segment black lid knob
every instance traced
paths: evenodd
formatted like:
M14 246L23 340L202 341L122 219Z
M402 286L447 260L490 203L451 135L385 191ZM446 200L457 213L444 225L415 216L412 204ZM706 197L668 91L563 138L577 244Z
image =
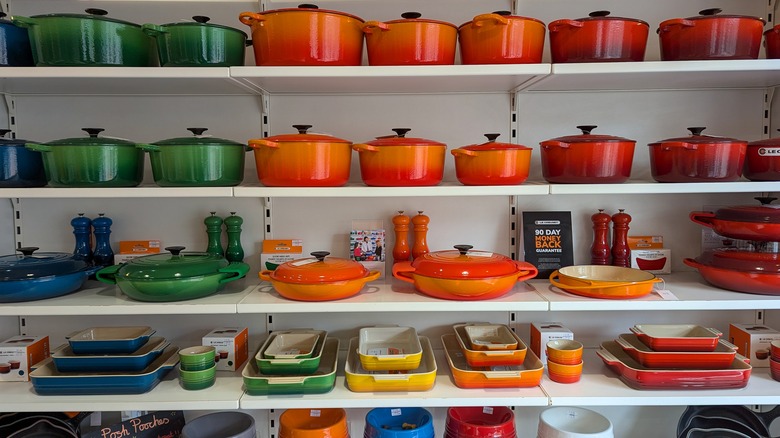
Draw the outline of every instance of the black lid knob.
M581 130L583 134L587 135L590 134L593 129L597 128L597 125L578 125L580 126L576 126L576 128Z
M466 255L466 254L469 250L473 248L473 246L471 245L459 244L461 245L454 245L454 248L458 250L460 254L461 255Z
M699 14L703 16L713 16L718 14L722 12L722 9L716 8L710 8L699 11Z
M495 11L491 13L499 15L504 16L511 16L511 12L509 11L503 10L499 10L501 11Z
M193 16L192 18L195 22L200 23L207 23L209 20L210 22L210 17L206 16Z
M7 16L8 15L4 12L0 12L0 18L3 18Z
M188 131L192 132L195 136L199 136L203 134L204 132L208 130L208 128L198 128L192 127L194 128L187 128Z
M298 8L313 9L318 9L318 6L313 4L300 4L299 3Z
M326 251L314 251L316 252L311 252L310 255L311 255L317 259L318 261L322 262L326 256L330 255L330 252Z
M702 131L706 129L706 127L688 127L687 129L690 131L691 135L696 136L697 136L701 135Z
M417 12L405 12L401 14L401 17L405 19L416 19L421 17L422 15L421 13Z
M392 128L392 132L393 131L396 133L397 137L403 138L411 129L409 128Z
M84 11L91 15L101 16L105 16L109 13L105 10L96 8L89 8Z
M40 248L38 247L20 247L22 248L17 248L17 251L21 252L24 256L30 256L36 251Z
M610 11L604 10L600 10L598 11L594 11L590 13L589 14L590 17L605 17L609 15L610 15Z
M11 130L9 129L0 129L0 138L4 138L6 135L7 134L11 132Z
M306 134L308 130L309 129L313 126L311 125L293 125L291 126L297 130L299 134Z
M183 246L170 246L164 248L165 250L170 252L173 256L179 256L181 251L182 251L186 248Z
M758 200L763 205L768 205L770 204L777 199L776 197L766 196L763 196L759 197L755 197L754 199Z
M105 129L101 128L82 128L82 130L86 132L89 136L93 138L97 137L99 133L105 131Z
M495 142L495 140L501 135L498 133L490 133L488 134L484 134L484 135L488 140L490 142Z

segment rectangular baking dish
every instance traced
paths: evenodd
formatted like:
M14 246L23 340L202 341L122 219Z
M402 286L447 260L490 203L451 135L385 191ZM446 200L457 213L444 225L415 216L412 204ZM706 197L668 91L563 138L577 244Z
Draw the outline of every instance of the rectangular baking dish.
M304 329L296 329L292 330L275 331L270 334L259 350L255 357L255 360L260 371L266 375L306 375L314 373L319 367L327 335L327 331ZM317 336L317 340L312 353L310 357L294 358L270 358L264 357L265 350L273 343L276 336L291 333L305 333L303 332L312 334Z
M64 344L51 354L54 364L58 371L69 372L112 371L141 371L150 365L164 350L171 343L164 338L160 337L152 337L142 347L129 354L105 355L76 355L68 344Z
M76 354L126 354L133 353L146 343L151 336L155 333L155 330L147 326L125 326L123 327L94 327L85 329L74 333L68 336L68 342L72 350Z
M307 358L312 356L320 334L309 330L302 331L292 330L285 333L280 333L274 336L270 343L262 353L264 358L275 359L290 359Z
M474 368L469 366L454 334L444 334L441 338L455 385L461 388L518 388L539 386L544 372L544 366L540 359L532 352L527 353L523 365L501 366Z
M465 327L472 324L455 324L453 327L457 341L462 351L469 366L474 368L485 367L523 365L528 348L525 343L512 331L512 334L517 343L517 348L509 350L476 350L469 348Z
M512 350L517 348L518 343L512 331L506 325L500 324L467 324L464 329L471 350Z
M294 375L284 376L263 374L257 365L256 361L248 361L242 372L243 381L246 393L250 395L293 395L326 393L332 390L335 384L339 344L339 338L329 338L325 341L323 351L319 366L313 373L306 375Z
M352 338L350 342L345 369L346 380L348 388L354 392L418 391L425 391L431 389L435 383L437 368L432 347L428 338L421 336L419 340L422 347L422 359L419 367L412 370L401 370L391 371L387 370L371 371L363 368L357 352L359 342L358 338Z
M415 328L409 327L366 327L359 330L358 354L362 367L369 371L406 370L416 369L420 364L422 356L422 348Z
M626 353L643 366L650 368L671 368L694 369L717 369L728 368L736 356L736 346L721 339L714 351L669 352L665 351L655 351L640 341L636 335L630 334L621 334L616 341Z
M630 329L640 340L655 351L714 351L722 333L715 329L689 324L642 324L631 327Z

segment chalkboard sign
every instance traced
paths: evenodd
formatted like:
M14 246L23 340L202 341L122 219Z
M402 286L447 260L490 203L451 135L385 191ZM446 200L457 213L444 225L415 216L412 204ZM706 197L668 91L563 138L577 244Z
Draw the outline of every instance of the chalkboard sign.
M182 411L165 411L152 413L109 426L104 427L82 435L82 438L177 438L181 436L181 432L185 424L185 419Z

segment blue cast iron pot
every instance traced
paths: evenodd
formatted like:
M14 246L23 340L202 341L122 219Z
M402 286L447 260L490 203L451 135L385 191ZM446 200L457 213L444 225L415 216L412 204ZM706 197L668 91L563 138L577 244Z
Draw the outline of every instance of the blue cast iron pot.
M0 303L19 302L39 300L65 295L80 289L89 277L102 267L95 266L78 256L66 253L46 252L33 254L39 248L31 247L17 249L23 254L0 256Z
M3 19L7 14L0 12L0 65L5 66L35 66L34 62L31 47L27 29L17 26L10 21Z
M26 140L4 138L11 131L7 129L0 129L0 188L29 187L38 187L45 186L47 182L45 175L41 153L25 148ZM2 27L1 20L0 27Z

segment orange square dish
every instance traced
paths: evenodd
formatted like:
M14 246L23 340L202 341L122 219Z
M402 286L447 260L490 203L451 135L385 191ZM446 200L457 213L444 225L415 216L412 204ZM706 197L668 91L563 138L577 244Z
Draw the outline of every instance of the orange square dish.
M544 370L543 362L532 352L526 355L522 365L499 366L475 368L469 366L454 334L444 334L441 338L455 385L459 387L468 389L477 388L521 388L539 386Z
M469 347L465 327L469 324L457 324L453 326L455 332L455 336L469 366L478 368L483 367L523 365L528 350L526 344L513 332L511 332L517 341L517 348L509 350L474 350Z

